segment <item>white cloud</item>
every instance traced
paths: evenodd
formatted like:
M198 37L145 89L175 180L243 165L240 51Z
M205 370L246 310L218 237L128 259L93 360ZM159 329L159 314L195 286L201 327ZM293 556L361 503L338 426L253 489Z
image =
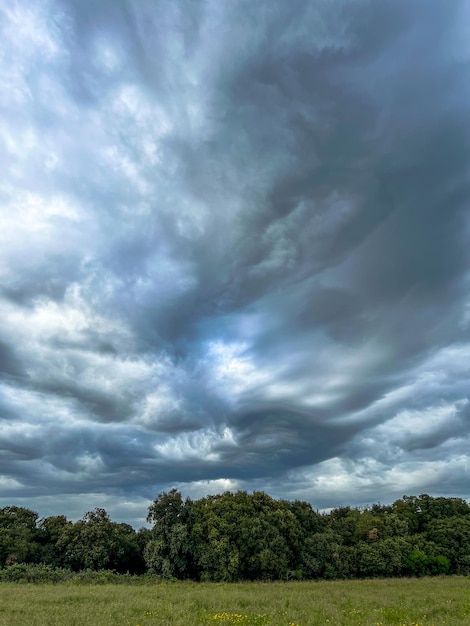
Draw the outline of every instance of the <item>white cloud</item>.
M182 462L196 460L211 463L219 461L221 457L219 447L235 447L236 443L232 430L228 427L218 430L206 429L192 433L184 433L174 437L170 437L164 442L160 444L155 444L154 448L163 459Z
M224 478L218 478L220 479L183 482L177 484L176 488L181 491L182 495L187 496L194 500L210 495L214 495L228 491L237 491L240 487L240 481Z
M379 502L388 503L405 495L416 495L428 492L452 495L452 476L456 473L468 477L470 467L467 455L458 454L442 460L418 460L398 458L393 466L388 466L371 457L353 460L346 460L336 457L305 470L294 471L289 474L289 481L292 489L290 497L308 500L321 508L329 508L349 504L364 505Z
M219 394L230 402L236 403L237 397L255 388L269 380L270 373L256 367L250 355L248 344L236 342L232 343L226 343L222 341L211 341L208 346L205 358L207 362L212 379L210 385L213 392Z

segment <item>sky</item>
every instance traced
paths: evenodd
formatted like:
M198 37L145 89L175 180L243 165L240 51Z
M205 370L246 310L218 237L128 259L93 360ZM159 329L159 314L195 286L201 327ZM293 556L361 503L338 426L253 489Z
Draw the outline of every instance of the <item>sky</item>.
M150 500L174 487L193 499L230 490L262 490L276 498L307 500L316 509L392 502L406 494L470 498L470 81L470 4L469 0L39 0L0 0L0 505L27 506L43 516L65 514L75 520L94 507L105 507L113 520L143 526Z

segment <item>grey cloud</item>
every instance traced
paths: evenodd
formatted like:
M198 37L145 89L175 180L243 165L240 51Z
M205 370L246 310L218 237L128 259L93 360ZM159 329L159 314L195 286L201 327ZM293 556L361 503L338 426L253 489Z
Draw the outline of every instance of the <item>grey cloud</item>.
M23 374L23 369L20 361L17 357L12 347L6 343L0 340L0 373L4 376L18 376Z
M395 497L394 479L405 487L408 464L420 465L411 484L422 485L426 466L440 459L429 486L437 490L439 477L463 497L469 496L458 475L467 440L468 265L468 57L464 29L466 2L410 1L240 2L39 2L27 22L47 54L33 56L24 48L22 31L6 13L6 45L13 57L8 93L22 100L2 111L0 130L5 171L3 227L0 306L5 325L0 346L3 423L21 428L12 437L2 434L6 477L19 481L15 497L66 494L86 493L140 500L177 483L190 492L226 484L270 489L275 495L305 497L324 507L351 493L358 502ZM378 486L362 477L368 467ZM17 130L18 142L9 140L9 128ZM433 428L427 424L434 412L440 416ZM399 415L412 415L413 430ZM336 495L324 488L331 479Z

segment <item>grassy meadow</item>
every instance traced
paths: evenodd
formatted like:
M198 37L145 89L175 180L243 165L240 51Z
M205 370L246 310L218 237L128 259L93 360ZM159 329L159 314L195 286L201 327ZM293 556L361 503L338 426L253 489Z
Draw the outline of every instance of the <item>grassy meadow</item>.
M444 624L448 626L470 624L470 577L444 577L440 578L270 583L171 583L136 585L22 584L0 583L0 624L20 626L76 626L95 626L114 625L127 626L223 624L290 626L323 625L419 626Z

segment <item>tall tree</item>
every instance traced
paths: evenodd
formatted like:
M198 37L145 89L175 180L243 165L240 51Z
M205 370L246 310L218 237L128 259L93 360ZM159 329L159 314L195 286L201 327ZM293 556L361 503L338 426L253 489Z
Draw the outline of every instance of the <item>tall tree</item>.
M144 557L148 570L165 578L184 578L192 576L189 540L191 512L191 502L188 498L184 503L180 491L173 489L169 492L160 493L149 508L147 521L153 524L150 534L150 538L144 550Z
M34 511L21 507L13 506L8 506L0 509L0 566L11 565L17 563L36 562L39 552L39 548L36 525L38 518L38 514Z

